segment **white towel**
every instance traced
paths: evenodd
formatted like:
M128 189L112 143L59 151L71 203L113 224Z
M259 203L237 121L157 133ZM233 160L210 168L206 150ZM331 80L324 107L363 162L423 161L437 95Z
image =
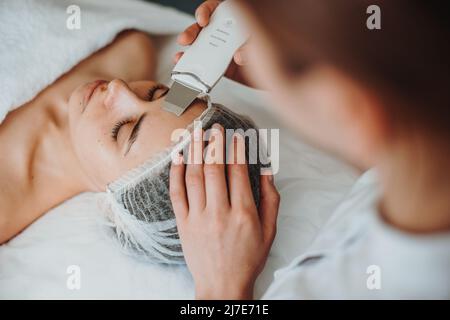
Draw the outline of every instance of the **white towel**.
M73 67L80 61L111 42L120 31L132 28L155 34L166 35L178 33L193 22L193 17L173 9L154 4L133 0L98 0L94 1L82 0L50 0L46 1L30 0L1 0L0 5L0 124L10 111L33 99L37 94ZM77 5L80 9L80 29L68 29L66 21L72 15L66 11L70 5Z

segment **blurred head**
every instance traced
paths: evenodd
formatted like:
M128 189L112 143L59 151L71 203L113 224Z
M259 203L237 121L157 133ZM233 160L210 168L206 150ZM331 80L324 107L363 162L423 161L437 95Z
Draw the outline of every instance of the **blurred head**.
M265 88L270 88L278 114L313 143L335 153L356 165L363 167L373 166L383 152L401 139L406 140L419 135L431 141L444 140L448 147L449 129L449 65L448 22L442 2L400 0L396 1L357 1L341 0L327 1L305 0L296 1L242 0L241 4L252 32L252 39L249 48L249 76L254 83ZM381 30L370 30L366 27L367 7L377 3L381 9Z
M172 131L178 128L184 128L202 113L205 108L205 103L194 103L180 118L162 109L162 100L168 90L166 86L150 81L141 81L126 83L121 80L114 80L110 82L99 80L79 86L74 90L69 99L69 120L72 143L77 157L83 170L90 181L95 191L104 191L107 185L129 170L136 167L151 157L157 154L169 146Z

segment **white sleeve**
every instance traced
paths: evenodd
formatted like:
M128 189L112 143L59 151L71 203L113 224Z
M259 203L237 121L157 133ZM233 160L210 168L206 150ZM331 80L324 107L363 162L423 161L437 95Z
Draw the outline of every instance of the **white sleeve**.
M450 299L450 251L450 235L441 236L415 237L405 236L376 224L360 238L350 242L335 250L327 252L323 256L312 259L304 259L275 274L275 280L261 299L436 299Z

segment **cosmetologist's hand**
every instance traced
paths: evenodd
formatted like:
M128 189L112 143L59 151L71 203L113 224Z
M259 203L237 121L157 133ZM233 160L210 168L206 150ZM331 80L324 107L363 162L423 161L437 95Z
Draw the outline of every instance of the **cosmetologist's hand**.
M217 145L217 141L224 143L225 133L220 125L214 124L209 141L210 146L215 140L215 161L204 161L203 156L204 143L202 129L195 129L189 151L188 164L184 165L182 155L173 159L170 174L170 195L177 222L178 230L187 265L194 279L197 299L252 299L255 280L263 268L275 235L279 201L279 195L273 183L273 175L261 175L261 197L259 213L254 202L248 172L247 164L238 164L234 160L245 152L245 141L241 135L235 133L227 162L224 158L224 149Z
M193 43L196 38L203 27L207 26L211 15L214 11L221 1L215 0L207 0L198 7L195 12L196 22L184 30L178 37L177 41L180 45L187 46ZM243 74L243 68L247 63L247 57L245 48L246 44L244 44L234 55L233 60L225 73L225 76L235 81L242 83L246 85L250 85ZM184 52L177 52L174 58L175 63L179 60L183 53Z

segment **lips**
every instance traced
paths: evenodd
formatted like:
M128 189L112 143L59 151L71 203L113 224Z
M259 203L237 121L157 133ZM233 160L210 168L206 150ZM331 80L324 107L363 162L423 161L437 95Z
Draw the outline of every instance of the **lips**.
M103 80L97 80L88 84L85 90L86 92L83 99L83 108L81 112L82 113L83 113L89 103L89 102L95 91L99 86L105 83L107 83L107 81Z

